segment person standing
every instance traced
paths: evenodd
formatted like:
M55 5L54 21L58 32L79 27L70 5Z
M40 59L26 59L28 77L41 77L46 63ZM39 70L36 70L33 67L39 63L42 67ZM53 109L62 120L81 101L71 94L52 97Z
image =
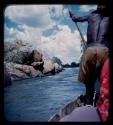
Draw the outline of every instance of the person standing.
M74 22L82 22L86 21L88 22L87 35L87 47L81 58L80 67L79 75L78 79L80 82L85 84L86 90L86 104L93 104L94 88L94 84L97 79L101 80L100 79L100 76L101 70L105 60L106 60L109 55L109 42L108 38L109 34L109 16L107 12L107 7L104 5L98 5L97 8L98 9L94 11L89 15L88 16L76 17L71 11L69 12L70 16Z

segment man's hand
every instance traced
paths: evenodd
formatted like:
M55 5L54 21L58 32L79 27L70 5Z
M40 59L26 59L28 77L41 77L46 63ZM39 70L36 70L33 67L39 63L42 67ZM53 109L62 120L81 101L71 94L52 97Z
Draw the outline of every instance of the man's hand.
M69 10L69 14L73 21L77 20L76 19L76 16L70 11Z

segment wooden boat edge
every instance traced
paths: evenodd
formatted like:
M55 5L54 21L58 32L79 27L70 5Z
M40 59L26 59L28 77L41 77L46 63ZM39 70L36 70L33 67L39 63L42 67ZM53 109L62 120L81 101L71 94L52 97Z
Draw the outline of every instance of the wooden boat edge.
M77 98L73 101L72 101L67 104L62 108L59 110L59 112L55 114L51 117L50 118L48 121L49 122L57 122L62 118L67 115L71 113L75 108L80 107L84 105L84 103L85 102L81 101L81 97L82 96L84 95L79 95L81 96L78 96L78 98Z

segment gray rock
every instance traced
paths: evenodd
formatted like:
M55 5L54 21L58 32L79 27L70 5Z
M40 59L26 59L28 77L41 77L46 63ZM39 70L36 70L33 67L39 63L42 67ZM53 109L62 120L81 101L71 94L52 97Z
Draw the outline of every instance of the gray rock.
M58 63L56 61L60 62L58 61L60 60L56 57L55 56L54 61L51 59L50 58L46 52L39 49L38 50L33 48L33 47L29 45L30 44L25 42L27 41L18 40L17 40L10 42L6 42L5 45L5 56L4 58L7 63L7 68L9 71L12 80L19 80L29 78L40 76L48 75L48 74L52 75L61 71L63 70L62 66Z
M44 62L42 61L38 62L34 62L30 65L33 66L36 70L40 70L42 73L43 71L44 67L43 69Z
M62 71L63 69L63 67L57 63L54 63L55 67L55 72L57 73Z
M42 61L42 57L43 55L39 52L37 50L33 50L31 54L32 58L33 58L33 62L38 62Z
M45 74L52 73L50 74L55 74L55 67L54 63L50 60L46 60L48 61L44 61L44 68L43 73Z
M41 76L42 73L38 70L35 70L32 66L26 65L17 64L13 63L6 63L6 67L10 73L12 81L13 80L20 80L24 79L31 78L39 76Z

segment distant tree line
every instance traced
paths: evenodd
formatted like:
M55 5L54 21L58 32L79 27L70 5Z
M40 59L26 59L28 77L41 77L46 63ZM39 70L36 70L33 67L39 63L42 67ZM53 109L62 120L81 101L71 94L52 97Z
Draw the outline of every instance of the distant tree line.
M79 67L79 63L73 62L70 64L66 63L68 64L62 64L62 61L57 57L53 57L52 60L54 63L58 63L58 64L63 66L64 68L75 67Z
M69 63L63 65L64 68L77 67L79 67L79 63L73 62L71 64L67 64Z

